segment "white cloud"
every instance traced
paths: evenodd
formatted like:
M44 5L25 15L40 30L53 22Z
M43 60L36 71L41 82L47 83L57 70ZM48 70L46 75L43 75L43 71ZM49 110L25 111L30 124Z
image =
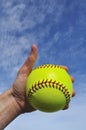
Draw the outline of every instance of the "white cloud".
M64 8L64 3L60 4L62 3L56 1L50 0L52 1L46 1L48 2L42 1L42 5L39 1L40 6L38 6L32 2L31 3L33 4L30 4L26 2L22 2L18 3L15 5L14 6L13 1L6 1L2 2L2 12L3 12L5 17L2 17L0 21L0 25L1 29L6 29L10 31L16 30L18 31L22 31L26 29L32 29L36 26L38 26L43 23L47 19L48 15L51 16L53 16L53 20L52 18L50 22L49 20L49 24L52 21L56 22L59 21L61 15L62 15ZM57 7L56 5L57 3Z
M57 10L59 11L55 14L54 12L55 17L54 15L53 19L59 19L59 18L62 13L62 5L58 4L58 5L55 9L56 1L55 2L51 1L49 1L45 4L44 0L40 5L39 7L35 5L33 1L32 0L32 5L27 7L27 2L20 2L16 4L12 4L15 2L11 1L8 1L4 0L1 5L2 7L3 16L1 17L0 22L0 53L2 54L0 58L1 63L0 66L4 68L6 70L14 65L16 65L18 64L20 59L24 61L24 57L22 57L22 52L27 49L30 50L30 48L31 44L38 41L40 45L42 43L46 36L51 35L49 34L50 30L50 29L53 23L49 21L49 26L47 26L44 28L41 26L39 27L40 24L43 24L46 19L48 14L49 14L52 16L54 11ZM35 30L32 32L22 32L26 29L32 29L37 26L37 31ZM55 35L53 40L58 40L59 36L59 35L58 31ZM20 35L18 36L17 37L17 32ZM53 41L52 42L53 44Z
M10 31L16 30L21 31L23 31L25 29L31 29L37 25L38 24L43 22L46 15L47 14L45 14L40 10L44 9L43 10L45 9L44 6L45 8L44 4L42 9L40 9L36 6L33 4L31 5L33 6L29 6L29 4L27 8L27 3L21 3L14 5L13 4L11 0L10 2L8 2L5 4L3 4L2 12L3 11L5 15L6 16L2 18L0 24L1 29L4 28Z
M3 4L3 6L2 11L3 11L5 16L1 19L1 21L0 25L1 29L6 29L10 31L12 30L19 29L22 27L21 24L21 22L19 20L21 13L24 8L24 5L22 4L17 5L13 7L12 4L12 2L9 2L9 4Z
M31 45L33 43L36 41L35 38L36 37L31 34L28 36L22 36L18 38L14 37L15 36L11 36L8 34L4 34L3 32L3 35L0 40L0 54L1 52L0 61L1 61L0 66L4 68L6 70L10 67L17 65L18 63L22 64L22 63L26 58L30 51ZM26 55L24 54L23 56L23 52L26 51Z

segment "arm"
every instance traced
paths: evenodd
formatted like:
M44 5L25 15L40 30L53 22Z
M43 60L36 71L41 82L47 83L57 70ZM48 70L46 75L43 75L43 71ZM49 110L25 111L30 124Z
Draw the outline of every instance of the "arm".
M37 56L37 49L36 45L33 45L29 56L23 65L20 69L18 73L17 77L15 81L10 89L4 93L0 95L0 130L4 129L7 125L19 115L25 112L30 112L34 110L31 106L27 103L25 93L25 85L27 77L31 71L34 64L36 60Z

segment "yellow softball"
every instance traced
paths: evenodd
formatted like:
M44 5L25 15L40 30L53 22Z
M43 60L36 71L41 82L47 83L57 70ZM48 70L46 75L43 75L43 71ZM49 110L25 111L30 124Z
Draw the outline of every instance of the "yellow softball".
M55 112L64 109L69 103L71 99L72 95L72 91L73 87L71 79L67 71L58 65L50 64L46 64L44 65L39 66L35 68L34 68L30 74L27 79L26 86L26 96L28 101L32 106L34 108L44 112Z

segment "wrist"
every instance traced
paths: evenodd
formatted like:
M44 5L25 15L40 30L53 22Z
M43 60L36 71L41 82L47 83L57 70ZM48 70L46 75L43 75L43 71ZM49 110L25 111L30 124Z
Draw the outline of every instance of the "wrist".
M12 95L12 91L10 88L9 90L0 95L0 129L3 129L12 121L18 116L21 114L21 110L17 103L15 99Z
M23 113L22 110L23 112L23 103L24 105L23 101L20 100L14 93L12 88L11 88L7 91L9 91L10 100L12 101L12 105L13 104L15 109L18 114L19 115Z
M9 104L13 109L11 110L15 110L15 112L17 115L21 114L21 110L17 102L16 101L16 100L12 93L12 88L11 88L5 92L4 95L7 97Z

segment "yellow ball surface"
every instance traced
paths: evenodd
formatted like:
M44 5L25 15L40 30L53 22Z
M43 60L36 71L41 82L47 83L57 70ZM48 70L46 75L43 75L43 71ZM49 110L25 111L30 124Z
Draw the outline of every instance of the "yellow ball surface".
M69 103L72 96L72 91L73 87L71 79L69 75L66 70L61 67L57 65L49 64L44 64L46 65L39 66L32 70L32 71L28 77L27 79L26 86L26 96L28 101L32 106L34 108L44 112L55 112L64 109Z

